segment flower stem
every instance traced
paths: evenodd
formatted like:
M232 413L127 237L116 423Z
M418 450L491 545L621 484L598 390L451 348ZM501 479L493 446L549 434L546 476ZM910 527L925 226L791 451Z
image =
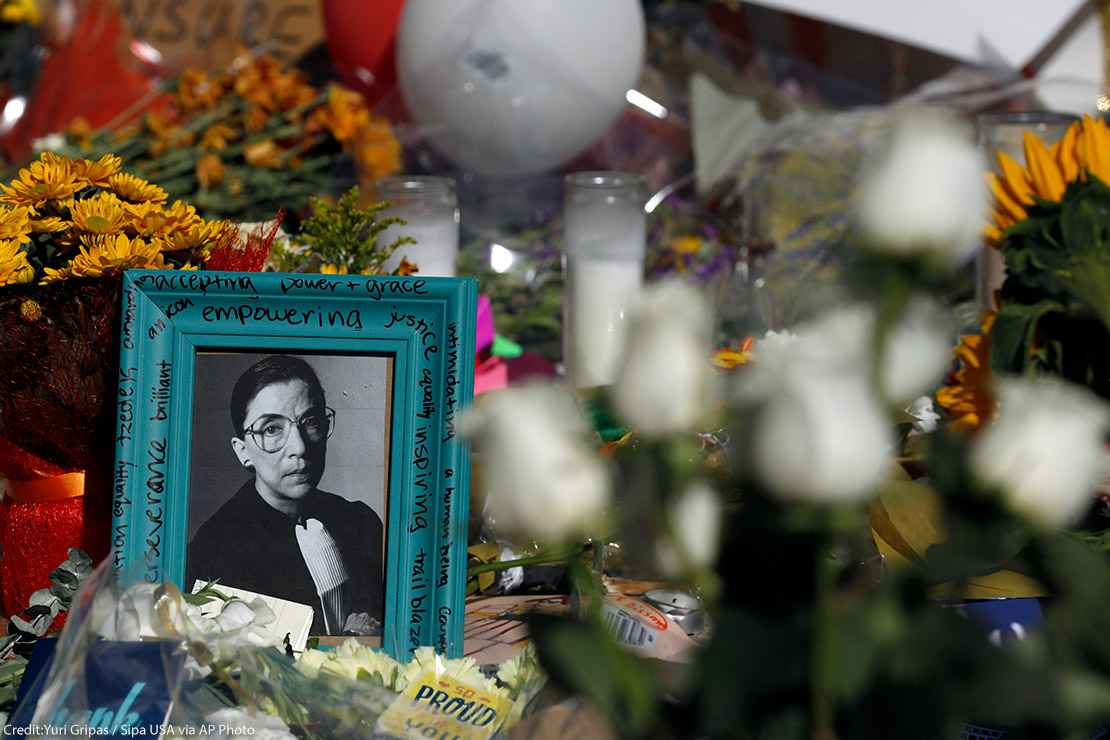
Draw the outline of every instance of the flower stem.
M824 546L817 550L816 563L816 592L811 663L811 705L814 740L835 740L834 719L834 708L829 689L834 678L835 668L834 664L832 599L836 581L836 564Z
M516 567L553 564L564 562L583 553L586 549L585 544L569 549L546 552L533 556L506 561L487 563L472 566L467 570L468 579L487 572L496 572Z

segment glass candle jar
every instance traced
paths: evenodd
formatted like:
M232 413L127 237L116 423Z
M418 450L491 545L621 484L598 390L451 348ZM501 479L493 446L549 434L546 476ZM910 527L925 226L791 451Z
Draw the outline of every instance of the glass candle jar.
M646 246L645 181L641 176L616 172L583 172L568 175L565 180L565 216L563 360L569 380L577 389L604 386L613 383L623 349L628 310L642 289Z
M455 276L459 244L459 213L454 180L450 178L423 176L400 176L381 179L375 185L378 198L389 201L392 205L383 215L400 217L408 223L388 228L379 238L379 244L388 244L401 235L413 237L417 243L401 246L385 264L386 271L393 271L404 258L418 266L418 276Z
M992 113L979 115L977 123L978 139L986 154L990 166L995 173L1000 171L997 154L1001 150L1021 163L1025 163L1023 137L1026 132L1034 133L1046 146L1051 146L1063 137L1067 130L1079 118L1069 114L1049 112L1020 112L1016 113ZM976 303L980 312L997 309L994 294L1001 287L1005 278L1004 262L1000 251L988 245L984 245L978 256L976 268Z

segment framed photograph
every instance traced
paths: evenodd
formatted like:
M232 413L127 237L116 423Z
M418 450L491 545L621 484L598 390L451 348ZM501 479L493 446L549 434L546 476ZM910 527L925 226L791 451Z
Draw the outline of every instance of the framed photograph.
M175 582L185 590L209 581L313 608L312 635L381 637L383 649L399 658L426 644L449 656L461 655L464 609L469 462L466 446L455 434L455 417L473 397L476 284L472 279L129 270L124 276L112 542L114 565L123 577Z

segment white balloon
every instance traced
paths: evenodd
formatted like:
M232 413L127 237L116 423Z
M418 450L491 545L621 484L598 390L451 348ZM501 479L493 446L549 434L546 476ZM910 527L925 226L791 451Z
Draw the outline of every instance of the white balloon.
M461 167L484 175L505 176L533 174L553 169L573 158L600 137L624 109L626 92L636 85L643 65L646 23L639 0L406 0L397 41L398 76L405 103L433 146Z

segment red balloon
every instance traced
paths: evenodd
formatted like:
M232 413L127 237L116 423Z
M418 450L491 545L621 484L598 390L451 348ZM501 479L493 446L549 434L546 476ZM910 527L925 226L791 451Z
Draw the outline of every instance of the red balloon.
M394 57L396 36L405 0L323 0L323 11L326 40L335 67L346 84L363 93L369 104L374 105L395 88L397 75Z

